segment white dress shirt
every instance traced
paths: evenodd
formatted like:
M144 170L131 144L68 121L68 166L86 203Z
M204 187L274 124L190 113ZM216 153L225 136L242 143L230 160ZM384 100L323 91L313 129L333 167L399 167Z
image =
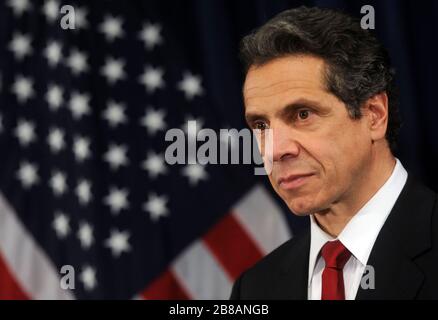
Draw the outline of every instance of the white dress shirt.
M380 231L406 182L408 174L398 159L396 159L396 164L391 175L385 183L375 194L353 217L344 228L337 238L333 238L321 229L315 220L313 215L310 216L311 224L311 242L309 260L308 295L309 300L321 300L322 275L325 265L324 259L320 255L320 250L327 241L340 240L342 243L352 254L345 266L343 271L345 292L345 300L354 300L356 296L371 250Z

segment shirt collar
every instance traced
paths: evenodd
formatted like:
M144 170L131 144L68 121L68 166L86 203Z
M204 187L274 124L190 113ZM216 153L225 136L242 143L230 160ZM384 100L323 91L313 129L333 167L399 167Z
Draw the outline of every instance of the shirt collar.
M365 266L367 262L372 248L380 230L385 222L406 182L408 174L400 161L396 158L396 164L391 175L385 183L363 207L358 211L344 228L337 238L352 254L357 259ZM321 229L317 223L313 215L310 218L311 243L309 257L309 286L311 281L313 272L322 246L327 242L335 239Z

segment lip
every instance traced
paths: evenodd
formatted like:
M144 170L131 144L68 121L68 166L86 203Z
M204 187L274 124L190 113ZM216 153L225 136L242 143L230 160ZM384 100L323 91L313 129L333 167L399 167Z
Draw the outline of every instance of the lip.
M310 177L314 175L314 173L308 173L306 174L295 174L280 178L278 181L278 184L280 188L289 190L297 188L304 184L308 179Z

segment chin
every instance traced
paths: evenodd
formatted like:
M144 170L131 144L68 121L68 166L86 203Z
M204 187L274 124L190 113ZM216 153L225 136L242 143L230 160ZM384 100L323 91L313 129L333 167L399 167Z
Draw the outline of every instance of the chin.
M289 208L295 215L300 216L307 216L320 211L322 206L315 203L315 199L314 199L310 197L297 197L299 198L288 199L284 199L286 203Z
M311 216L309 215L312 213L306 212L299 212L295 211L292 209L290 209L293 214L299 217Z
M316 211L313 205L312 205L306 201L294 199L287 202L287 204L289 208L295 215L300 216L307 216L311 214Z

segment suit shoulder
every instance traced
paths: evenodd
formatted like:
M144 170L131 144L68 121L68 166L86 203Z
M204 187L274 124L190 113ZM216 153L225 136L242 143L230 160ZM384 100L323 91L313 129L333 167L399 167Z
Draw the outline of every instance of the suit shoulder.
M275 249L242 274L242 279L244 276L246 280L253 279L260 279L273 274L280 272L290 264L293 264L298 259L302 259L302 256L297 254L302 251L303 247L308 250L307 246L310 244L310 232L307 231L300 235L292 238Z
M310 239L310 233L306 232L304 233L292 238L281 245L268 254L258 262L251 268L246 271L249 272L256 272L270 270L275 270L284 266L285 260L292 262L288 259L293 259L296 251L306 245L306 241Z

